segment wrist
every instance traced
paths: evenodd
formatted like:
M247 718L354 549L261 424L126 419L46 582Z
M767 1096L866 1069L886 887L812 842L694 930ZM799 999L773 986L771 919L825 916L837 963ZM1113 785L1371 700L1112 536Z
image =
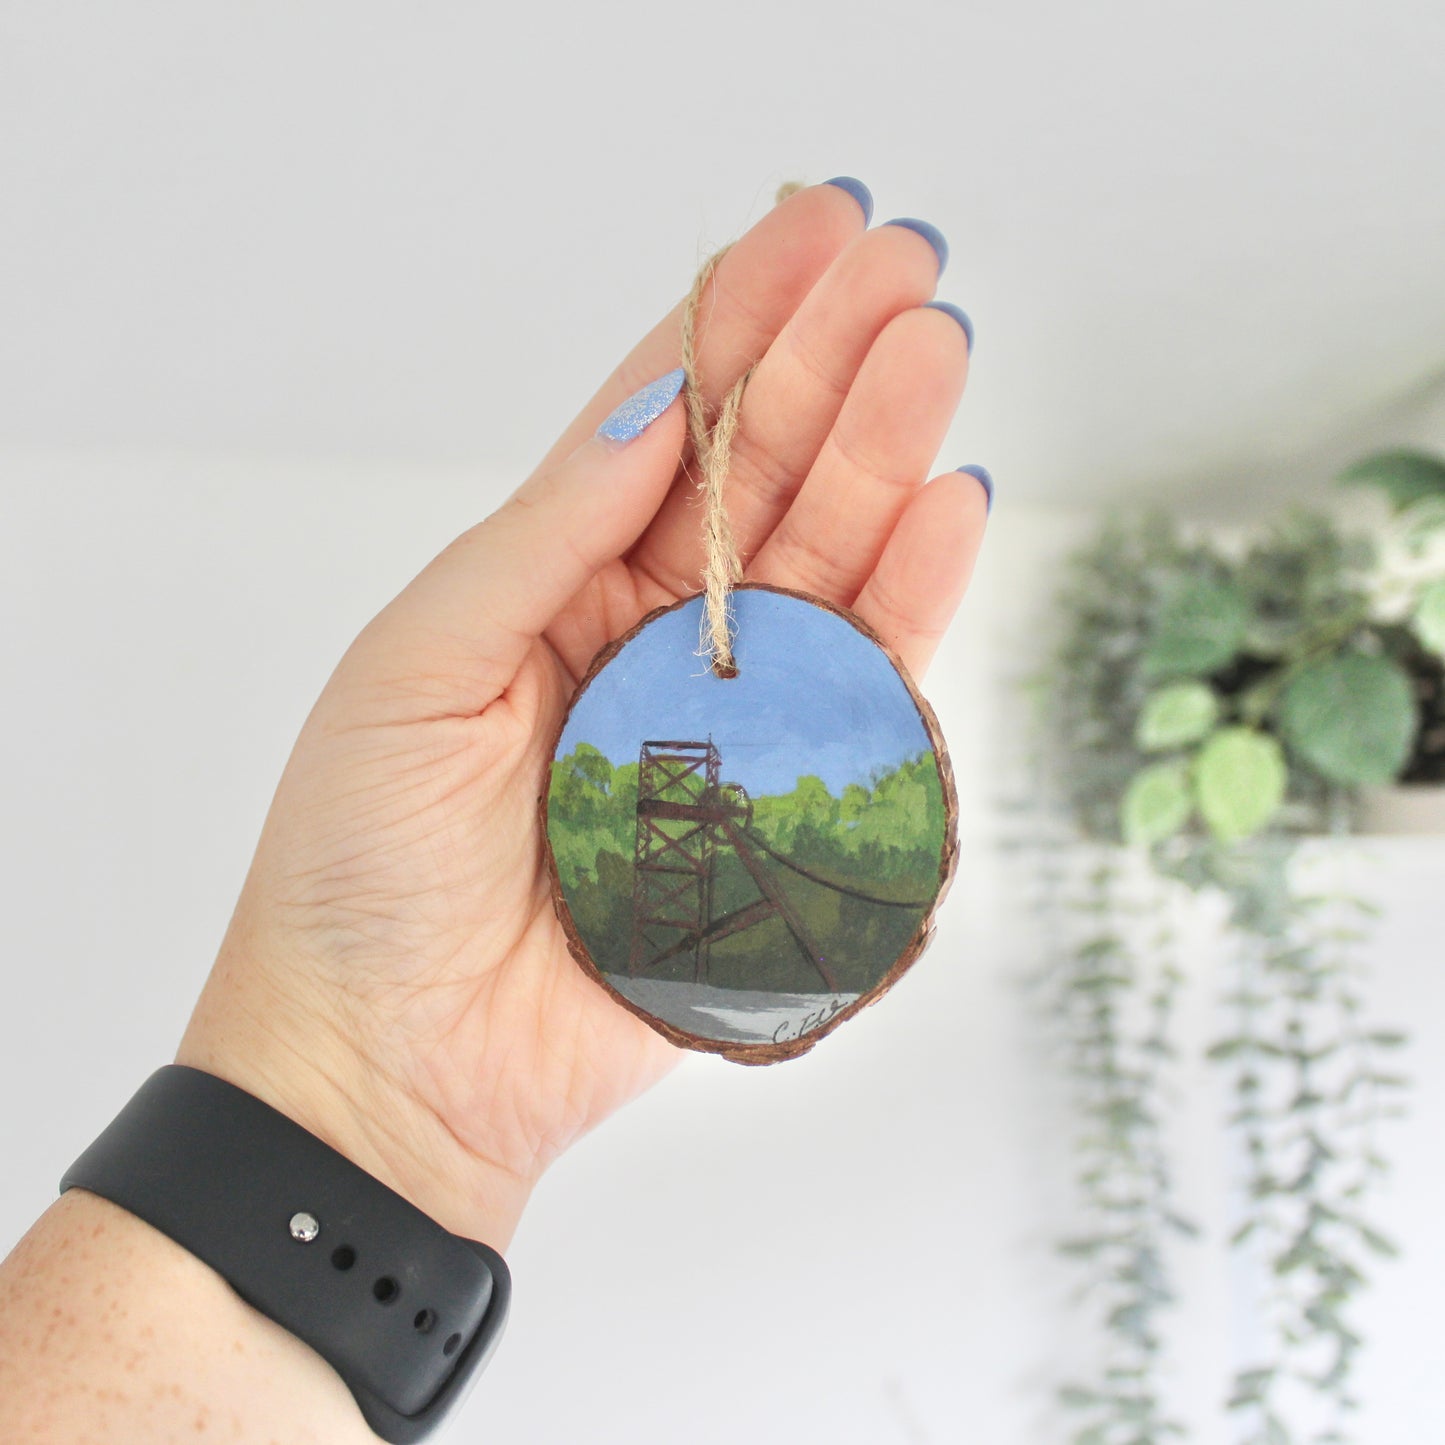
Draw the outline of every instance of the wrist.
M284 1439L291 1445L377 1445L345 1385L320 1355L245 1302L208 1265L134 1215L83 1189L73 1189L53 1204L0 1267L0 1438L8 1442L225 1440L255 1442Z
M453 1234L487 1243L502 1253L507 1249L536 1180L530 1167L487 1158L464 1146L441 1116L363 1042L364 1030L348 1028L321 999L302 1004L292 984L283 991L269 983L264 970L248 965L228 943L206 985L175 1057L177 1062L214 1074L277 1109L419 1208Z

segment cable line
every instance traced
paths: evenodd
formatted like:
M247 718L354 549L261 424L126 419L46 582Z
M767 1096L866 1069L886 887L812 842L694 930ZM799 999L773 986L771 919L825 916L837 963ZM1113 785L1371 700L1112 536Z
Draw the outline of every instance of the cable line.
M785 867L805 878L827 889L877 906L914 909L926 907L931 900L902 900L882 898L823 877L773 849L753 829L746 829L746 836L757 848Z

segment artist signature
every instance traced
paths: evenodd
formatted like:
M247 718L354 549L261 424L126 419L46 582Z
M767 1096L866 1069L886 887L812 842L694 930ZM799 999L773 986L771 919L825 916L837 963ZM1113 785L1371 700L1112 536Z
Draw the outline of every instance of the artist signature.
M772 1038L774 1043L795 1040L825 1024L846 1007L846 1000L835 997L818 1009L805 1015L800 1021L784 1020L775 1029Z

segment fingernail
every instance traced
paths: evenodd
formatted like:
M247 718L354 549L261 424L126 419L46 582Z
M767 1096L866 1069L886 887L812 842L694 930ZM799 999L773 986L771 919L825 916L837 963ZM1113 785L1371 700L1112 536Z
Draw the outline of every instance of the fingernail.
M627 442L635 438L663 413L678 395L684 382L685 374L682 368L677 368L641 389L618 406L598 428L596 436L616 442Z
M975 464L970 464L955 469L959 472L971 476L979 482L985 491L987 502L987 510L991 512L994 496L994 483L990 473L982 466Z
M839 176L827 180L824 184L831 185L847 192L859 205L863 212L866 227L871 221L874 208L873 197L868 187L860 180L847 176Z
M970 318L961 308L951 303L940 301L931 301L924 304L927 308L939 310L956 321L962 329L966 337L969 353L971 357L974 344L974 329Z
M884 224L905 228L912 231L924 238L934 248L938 261L938 272L940 276L947 265L949 254L948 244L940 231L929 223L915 218L898 218L889 221Z

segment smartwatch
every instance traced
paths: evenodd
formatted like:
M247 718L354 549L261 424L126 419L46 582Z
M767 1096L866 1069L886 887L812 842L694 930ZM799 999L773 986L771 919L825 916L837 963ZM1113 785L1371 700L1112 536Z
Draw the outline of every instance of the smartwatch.
M64 1174L60 1191L80 1187L109 1200L161 1231L217 1271L244 1300L314 1348L341 1375L373 1431L387 1442L424 1440L464 1397L499 1341L510 1305L510 1275L502 1256L487 1245L457 1236L286 1116L239 1088L200 1070L174 1064L154 1072L112 1123Z

